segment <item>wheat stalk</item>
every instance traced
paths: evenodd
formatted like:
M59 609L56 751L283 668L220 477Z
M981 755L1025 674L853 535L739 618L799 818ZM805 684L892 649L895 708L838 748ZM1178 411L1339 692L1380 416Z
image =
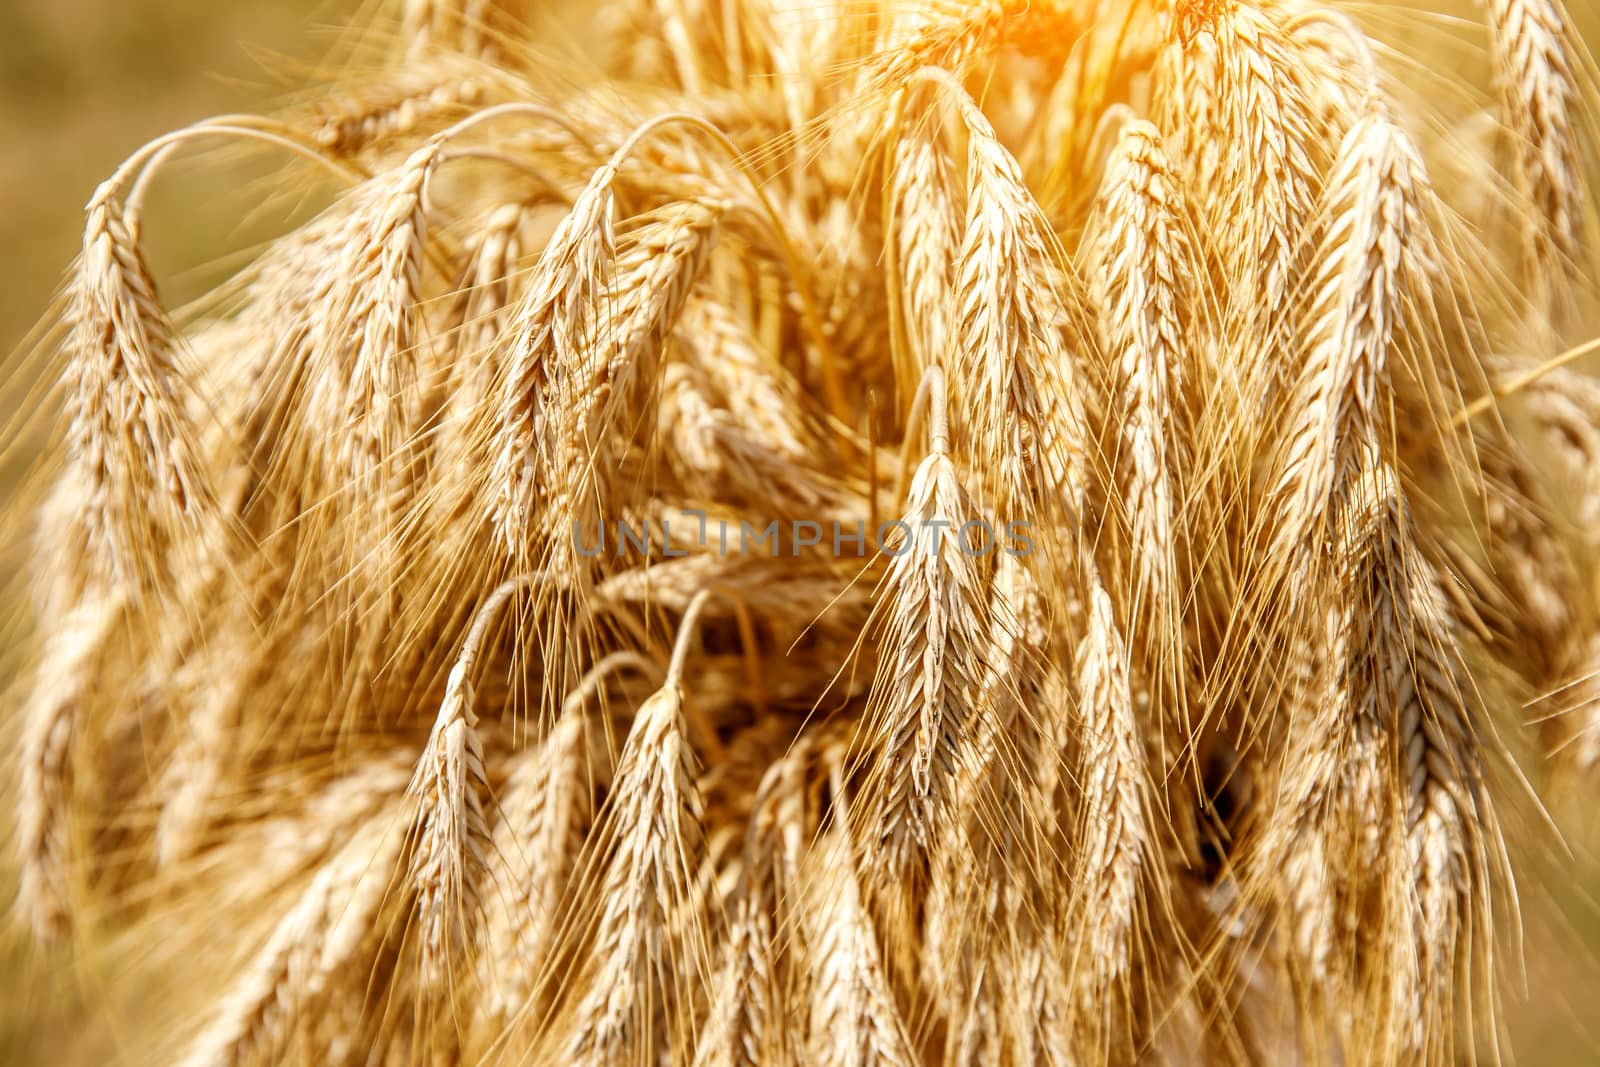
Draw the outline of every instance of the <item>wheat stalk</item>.
M417 895L424 965L435 981L442 981L453 956L464 951L471 936L463 917L479 910L490 837L485 807L488 784L476 711L473 673L490 625L504 605L526 584L521 579L501 585L478 610L447 681L444 697L426 748L407 791L417 806L409 874Z
M1404 134L1383 117L1374 114L1352 128L1343 141L1328 185L1329 229L1322 242L1318 276L1310 283L1316 299L1307 316L1307 361L1295 402L1295 422L1286 438L1278 482L1282 504L1280 534L1285 546L1304 539L1326 521L1329 503L1347 465L1348 442L1369 439L1378 430L1378 400L1396 331L1410 230L1416 225L1415 153Z
M112 582L150 584L165 576L168 541L210 504L210 494L182 389L178 338L158 295L115 186L102 185L89 205L82 255L72 292L75 358L71 367L69 446L88 483L82 536L92 560Z
M608 260L615 254L611 212L613 167L597 170L542 250L529 290L515 314L512 328L506 332L512 346L506 362L505 378L501 386L500 451L494 483L500 487L496 520L503 542L516 552L535 507L534 464L544 416L544 395L554 366L576 362L573 352L593 313Z
M1192 478L1185 443L1195 436L1177 423L1185 412L1183 372L1196 347L1194 327L1183 318L1195 303L1187 290L1200 268L1187 233L1188 214L1176 173L1168 163L1158 130L1146 123L1134 123L1124 129L1107 165L1097 214L1102 228L1090 257L1102 348L1113 366L1115 420L1122 426L1114 467L1114 479L1128 516L1134 571L1131 616L1140 623L1158 675L1181 663L1182 608L1183 504ZM1175 694L1170 705L1182 704Z
M38 935L48 940L65 932L71 916L74 842L71 753L75 729L82 729L78 719L92 710L83 706L94 698L93 664L104 652L122 618L123 598L87 599L72 610L39 671L39 686L25 714L18 835L23 864L18 901Z
M847 817L842 796L833 818L840 820L809 856L806 884L805 923L808 949L814 959L808 1050L813 1061L848 1065L882 1064L886 1067L908 1067L917 1061L896 1005L885 965L879 951L843 823Z

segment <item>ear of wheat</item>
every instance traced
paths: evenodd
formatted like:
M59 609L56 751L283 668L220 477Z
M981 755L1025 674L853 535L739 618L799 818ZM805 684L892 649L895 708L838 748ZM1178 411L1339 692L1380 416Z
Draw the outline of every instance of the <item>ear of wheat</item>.
M15 745L20 917L82 966L137 1057L191 1063L480 1062L616 1064L1459 1063L1506 1052L1500 1012L1518 948L1515 827L1543 825L1523 783L1593 790L1599 759L1600 388L1578 365L1597 323L1592 66L1559 0L1432 1L1383 14L1337 0L866 2L605 0L588 50L562 52L537 6L504 0L405 0L372 14L386 60L328 80L281 116L204 121L141 149L93 194L54 361L62 416L24 493L34 647ZM142 197L172 153L204 138L284 156L283 180L322 190L327 206L193 308L165 308L142 251ZM1472 28L1484 85L1429 73L1445 24Z

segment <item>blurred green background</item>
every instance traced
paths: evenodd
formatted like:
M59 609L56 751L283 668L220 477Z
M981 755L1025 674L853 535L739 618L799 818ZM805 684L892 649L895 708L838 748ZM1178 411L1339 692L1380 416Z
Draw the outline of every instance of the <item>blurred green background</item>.
M0 281L0 361L13 362L30 330L45 312L78 246L82 207L97 183L146 140L207 115L266 107L294 83L294 72L325 54L356 0L0 0ZM1529 918L1526 931L1526 992L1509 995L1506 1018L1519 1063L1539 1065L1600 1063L1600 967L1595 960L1600 938L1600 863L1596 859L1593 807L1580 804L1559 814L1578 856L1567 855L1544 830L1512 845L1529 860L1521 887ZM238 197L207 196L220 186L213 160L203 169L164 171L151 204L148 249L170 305L196 293L222 268L196 270L275 231L283 219L240 219ZM116 1043L100 1021L82 1019L58 961L37 959L16 930L0 931L0 1065L55 1062L64 1030L105 1050ZM1568 0L1591 43L1600 39L1600 0ZM0 897L9 896L9 881L0 873Z

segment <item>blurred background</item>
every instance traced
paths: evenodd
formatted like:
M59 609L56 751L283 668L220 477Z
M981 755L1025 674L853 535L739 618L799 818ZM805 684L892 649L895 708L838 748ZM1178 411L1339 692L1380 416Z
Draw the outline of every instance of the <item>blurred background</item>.
M155 136L211 114L257 108L279 94L292 63L317 60L355 4L335 0L0 0L0 247L6 250L0 270L0 353L10 355L41 313L78 248L82 207L98 182L130 153ZM206 262L237 247L236 221L207 214L203 197L192 199L196 212L164 212L153 232L156 256L186 265ZM157 195L174 200L169 182Z
M328 52L358 0L0 0L0 290L0 383L9 384L32 329L46 313L80 241L81 210L98 182L148 139L208 115L270 107ZM1526 967L1505 1001L1508 1035L1518 1062L1531 1065L1600 1064L1600 896L1600 874L1592 802L1554 812L1571 851L1546 829L1511 845L1525 864L1520 889L1528 918L1524 934ZM207 158L204 166L165 170L150 204L147 249L170 307L197 293L231 266L224 257L282 229L283 217L239 217L240 197L213 195L243 177ZM105 1030L104 1020L85 1019L60 960L40 959L10 924L0 924L0 1065L52 1063L53 1034ZM1592 47L1600 40L1600 0L1567 0ZM14 886L0 857L0 911ZM101 1032L88 1043L110 1050L116 1035Z

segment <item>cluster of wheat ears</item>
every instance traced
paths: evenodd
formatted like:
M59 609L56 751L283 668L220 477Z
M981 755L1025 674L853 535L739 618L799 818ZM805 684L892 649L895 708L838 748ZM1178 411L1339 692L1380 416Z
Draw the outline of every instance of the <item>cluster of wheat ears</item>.
M37 469L29 583L36 648L15 755L22 908L40 938L70 945L97 982L146 983L125 1048L149 1062L752 1064L1448 1063L1492 1053L1519 912L1503 826L1551 783L1600 771L1600 382L1577 369L1597 324L1591 65L1559 0L1378 8L1333 0L610 0L541 31L539 4L409 0L349 39L340 72L270 117L219 116L141 149L94 192L37 411L65 410ZM164 307L142 249L141 206L173 154L221 143L280 157L283 187L333 189L325 207L191 307ZM592 550L599 529L674 524L669 547ZM971 524L1028 531L1029 553L972 542ZM724 549L714 531L777 524L771 539ZM863 541L796 536L809 523L869 533Z

